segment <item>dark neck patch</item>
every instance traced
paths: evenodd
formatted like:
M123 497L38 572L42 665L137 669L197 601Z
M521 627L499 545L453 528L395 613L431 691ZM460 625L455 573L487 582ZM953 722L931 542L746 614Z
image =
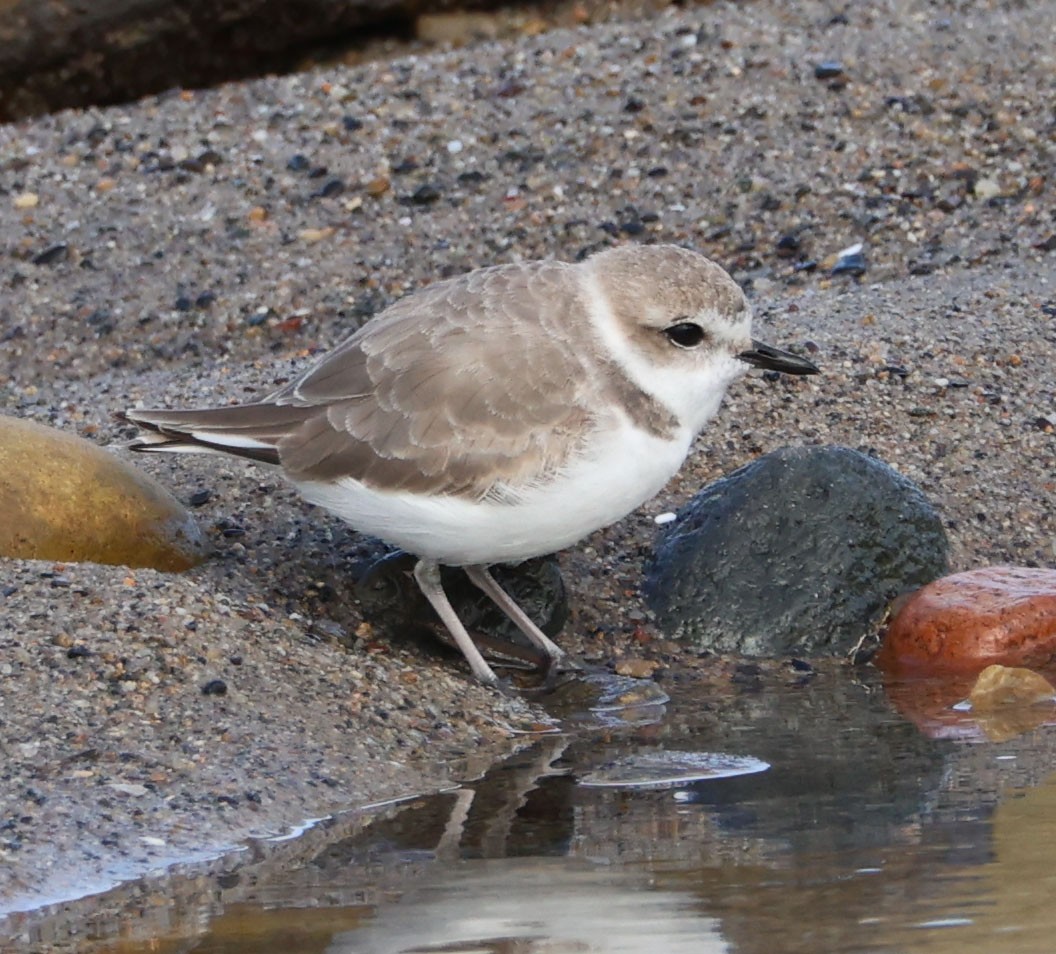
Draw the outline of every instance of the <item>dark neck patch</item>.
M679 421L659 400L636 384L615 360L610 359L603 362L599 370L605 383L604 399L612 400L622 408L634 424L642 430L662 440L671 440L679 431Z

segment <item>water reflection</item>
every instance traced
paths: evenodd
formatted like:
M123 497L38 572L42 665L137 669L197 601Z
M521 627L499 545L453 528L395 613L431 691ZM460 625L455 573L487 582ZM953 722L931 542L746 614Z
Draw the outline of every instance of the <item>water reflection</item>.
M553 858L539 858L463 861L421 880L395 903L379 905L371 922L359 930L336 935L327 954L401 954L412 952L515 952L519 954L589 952L604 954L651 954L660 950L674 954L716 954L729 950L716 920L700 912L692 897L683 892L657 889L645 871Z
M1056 755L1056 730L1044 725L1000 744L970 731L936 739L900 714L879 685L835 672L804 682L747 681L721 691L690 682L673 687L665 717L651 723L545 736L457 791L416 800L371 816L338 818L281 847L260 845L225 869L139 888L117 905L121 913L91 926L97 940L86 944L82 911L76 945L61 918L23 921L23 948L128 954L144 950L203 954L470 951L504 952L729 951L739 954L944 951L948 949L1020 952L1051 950L1056 914L1049 914L1056 876L1048 874L1056 841L1056 780L1048 778ZM769 771L658 790L585 787L576 780L627 755L664 750L729 753L770 762Z

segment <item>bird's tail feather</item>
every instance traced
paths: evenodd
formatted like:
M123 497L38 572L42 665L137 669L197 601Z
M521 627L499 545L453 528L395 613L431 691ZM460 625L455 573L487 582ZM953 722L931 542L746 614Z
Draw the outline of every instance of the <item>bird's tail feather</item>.
M177 410L131 409L118 415L119 419L135 424L143 431L128 447L133 451L174 453L191 452L213 452L243 457L271 464L279 464L278 442L305 420L305 409L296 407L266 404L257 404L214 408Z

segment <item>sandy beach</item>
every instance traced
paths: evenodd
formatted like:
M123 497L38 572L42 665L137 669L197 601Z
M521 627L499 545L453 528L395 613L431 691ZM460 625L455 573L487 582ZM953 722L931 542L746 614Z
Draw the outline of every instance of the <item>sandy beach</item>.
M674 652L653 630L637 590L658 514L678 507L705 483L785 443L839 443L875 454L918 483L942 513L957 570L996 562L1056 566L1056 60L1050 39L1056 4L880 2L836 15L823 3L761 1L671 10L647 21L615 22L378 63L164 95L127 106L63 113L0 129L0 409L111 445L133 435L111 415L128 406L235 402L272 389L402 293L480 265L542 257L571 260L617 242L671 242L691 245L724 265L750 294L760 339L809 351L825 373L811 380L739 381L679 477L642 510L561 555L574 612L558 642L593 665ZM428 646L383 640L365 626L347 581L371 545L303 501L270 470L217 457L134 460L188 503L216 548L207 564L181 575L84 564L0 561L0 912L75 894L347 807L446 785L476 761L514 745L536 716L528 702L476 686L457 657ZM861 242L865 273L831 273L840 251ZM211 680L223 680L225 694L202 693Z

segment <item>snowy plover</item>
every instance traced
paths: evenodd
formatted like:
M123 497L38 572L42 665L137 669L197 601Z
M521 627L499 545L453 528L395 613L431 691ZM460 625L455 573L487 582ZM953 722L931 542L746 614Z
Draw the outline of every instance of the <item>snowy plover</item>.
M517 561L560 550L628 514L659 491L681 466L697 433L716 412L727 386L751 366L794 374L818 373L812 362L751 339L751 310L742 291L721 267L699 254L676 246L623 246L602 252L578 264L542 261L483 268L428 287L395 303L346 339L298 378L253 404L190 410L128 410L125 416L146 431L132 448L145 451L214 451L277 465L303 496L351 525L416 555L415 578L480 680L494 685L497 678L468 635L440 585L439 564L458 565L554 663L564 654L493 580L488 564Z

